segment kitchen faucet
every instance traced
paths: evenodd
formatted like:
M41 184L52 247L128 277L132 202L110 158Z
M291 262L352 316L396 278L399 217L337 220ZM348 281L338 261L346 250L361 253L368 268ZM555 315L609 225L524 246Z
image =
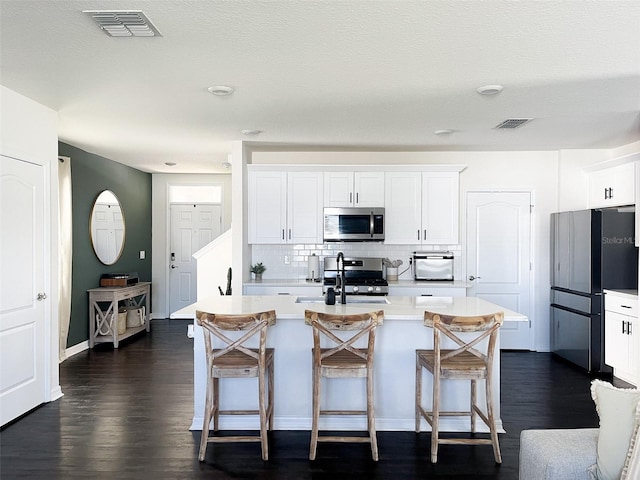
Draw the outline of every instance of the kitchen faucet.
M338 253L336 261L336 266L338 270L338 276L337 280L339 280L340 294L340 303L344 305L346 301L345 274L344 255L342 251Z

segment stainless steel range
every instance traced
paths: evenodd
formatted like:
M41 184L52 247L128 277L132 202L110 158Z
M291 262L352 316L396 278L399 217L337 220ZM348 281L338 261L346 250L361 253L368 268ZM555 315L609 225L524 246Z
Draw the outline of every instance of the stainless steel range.
M329 288L341 290L341 276L344 276L344 291L346 295L368 295L378 296L387 295L389 290L387 281L383 277L383 265L382 258L358 257L347 257L338 261L339 257L324 257L323 295ZM344 269L341 268L344 263Z

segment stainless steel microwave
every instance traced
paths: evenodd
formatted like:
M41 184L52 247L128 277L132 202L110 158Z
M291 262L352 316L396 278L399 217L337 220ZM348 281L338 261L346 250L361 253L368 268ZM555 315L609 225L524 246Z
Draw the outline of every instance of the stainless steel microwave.
M384 208L364 208L360 207L346 208L326 207L324 210L324 233L323 237L325 242L346 242L369 241L384 241Z

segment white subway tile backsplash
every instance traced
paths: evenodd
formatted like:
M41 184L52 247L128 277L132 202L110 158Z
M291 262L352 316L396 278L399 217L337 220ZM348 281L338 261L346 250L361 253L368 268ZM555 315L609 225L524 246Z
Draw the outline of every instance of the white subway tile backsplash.
M266 279L306 279L308 257L315 253L319 258L321 270L323 269L324 257L335 256L341 251L350 256L379 257L394 260L399 259L403 262L400 268L400 279L409 280L412 276L409 261L414 251L429 251L450 250L454 255L454 275L457 280L462 280L465 269L460 245L436 245L432 246L416 245L387 245L376 243L362 242L364 243L332 243L313 245L304 245L300 244L290 245L252 245L252 264L262 262L267 268L263 276ZM285 256L289 256L290 264L284 264Z

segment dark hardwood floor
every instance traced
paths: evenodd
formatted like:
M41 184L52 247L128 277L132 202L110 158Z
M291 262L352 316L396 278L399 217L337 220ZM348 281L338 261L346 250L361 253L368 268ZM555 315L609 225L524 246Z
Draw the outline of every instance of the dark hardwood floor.
M380 462L374 464L367 444L320 444L316 462L308 461L309 431L275 431L270 434L270 461L262 462L258 443L210 445L205 463L198 462L197 454L200 432L188 431L193 414L192 363L192 341L186 337L187 321L154 320L151 333L138 336L126 341L116 350L106 344L74 356L61 364L60 381L65 395L60 400L44 405L0 431L0 478L51 479L195 479L199 478L234 479L409 479L413 478L470 479L517 479L520 430L531 428L597 427L597 417L589 392L590 376L546 353L502 352L502 418L506 434L499 435L504 464L496 466L490 446L441 446L438 465L429 462L430 433L396 432L379 432ZM295 392L295 386L291 386L291 394L305 395L310 392Z

